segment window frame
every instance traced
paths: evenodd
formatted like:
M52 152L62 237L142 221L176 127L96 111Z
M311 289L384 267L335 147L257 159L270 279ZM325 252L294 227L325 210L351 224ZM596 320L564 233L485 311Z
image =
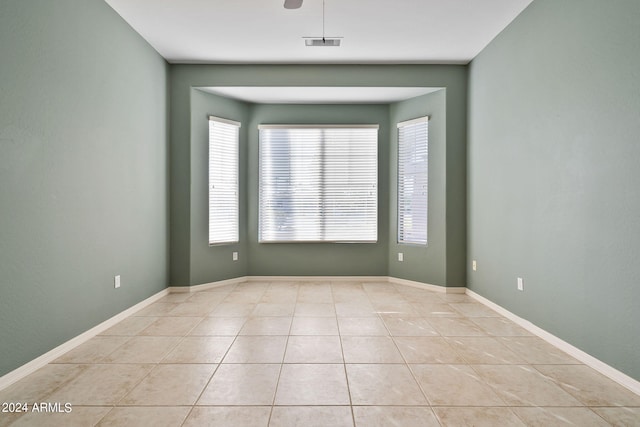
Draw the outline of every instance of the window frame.
M239 243L239 171L239 159L240 142L239 131L242 123L232 120L209 115L208 120L209 131L208 144L208 246L216 246L234 244ZM219 182L222 188L223 201L217 206L222 213L226 209L233 209L232 214L224 213L218 217L219 223L214 224L216 219L213 209L216 204L216 194L214 187L216 178L213 172L213 167L218 160L222 165L222 170L236 175L233 177L221 177ZM233 134L230 140L217 141L231 145L220 148L217 157L214 152L216 141L214 141L214 128L217 124ZM223 234L216 238L214 226L223 229ZM226 224L230 225L229 229L224 230ZM215 158L225 156L221 159L215 159Z
M377 243L378 239L379 195L379 124L373 124L312 124L262 124L258 126L260 132L259 139L259 156L258 187L259 198L258 227L258 242L270 244L275 243ZM278 130L295 131L301 129L321 132L320 140L311 142L319 148L311 147L310 151L317 148L323 153L319 157L320 177L334 165L327 160L331 155L325 157L324 152L329 144L335 144L335 140L328 141L325 130L342 129L346 131L375 130L375 134L371 139L366 141L372 151L364 156L374 158L366 164L373 169L373 177L368 177L367 185L372 184L374 191L372 199L373 209L368 202L364 204L368 207L363 214L369 221L366 225L371 229L366 231L369 235L365 239L358 236L349 237L330 238L332 233L336 233L336 229L347 223L330 223L331 216L326 214L331 203L336 203L334 199L320 205L320 231L316 228L310 231L302 229L301 234L308 231L309 235L296 238L289 238L295 231L282 232L279 238L277 229L265 230L266 223L271 222L271 227L275 221L273 214L268 218L264 217L266 204L273 200L273 196L265 198L265 193L273 190L273 184L265 184L266 155L264 153L266 143L267 135L262 131ZM324 184L324 177L312 193L324 201L327 193L332 187L328 184ZM289 161L286 189L290 191L295 187L289 181L294 181L290 173L301 166ZM286 219L296 222L287 211ZM296 140L292 139L286 140L289 145ZM318 238L309 238L313 234L317 234ZM315 175L301 176L308 179ZM358 144L354 143L354 150L358 149ZM373 211L373 227L371 223L371 215ZM336 227L327 233L325 229ZM340 212L350 213L348 209ZM299 200L295 199L294 203L299 203ZM274 175L270 178L273 182ZM307 210L300 213L308 213ZM303 214L298 218L304 218ZM291 152L289 147L287 153ZM270 162L268 167L272 167Z
M411 245L423 247L428 247L428 228L429 206L428 202L429 188L428 184L429 158L428 154L429 150L429 116L423 116L417 118L397 123L398 134L397 167L397 196L396 200L397 206L397 243L404 245ZM403 172L406 168L406 160L403 155L403 149L402 144L411 143L414 147L414 151L416 143L425 143L423 148L425 157L424 164L424 170L419 171L423 176L421 181L418 177L418 182L424 182L424 199L417 201L420 209L424 209L424 234L417 237L411 237L411 230L407 230L405 220L407 217L405 207L408 203L402 199L413 196L405 194L404 178L407 174ZM402 141L402 130L411 127L416 127L418 126L424 126L424 141L418 141L414 140L410 142ZM423 230L419 230L413 233L421 232Z

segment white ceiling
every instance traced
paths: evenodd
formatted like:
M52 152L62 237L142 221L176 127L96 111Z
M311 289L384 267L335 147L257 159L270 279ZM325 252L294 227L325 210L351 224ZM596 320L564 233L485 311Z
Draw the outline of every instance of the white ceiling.
M283 9L283 0L105 0L170 63L330 63L334 64L363 63L434 63L467 64L533 0L325 0L325 37L343 37L341 47L306 47L302 36L322 36L322 0L305 0L301 8L296 10Z
M259 103L312 104L351 104L355 103L366 104L384 104L396 102L430 93L438 90L441 88L411 87L238 87L228 86L224 87L202 87L198 89L226 97L248 102Z

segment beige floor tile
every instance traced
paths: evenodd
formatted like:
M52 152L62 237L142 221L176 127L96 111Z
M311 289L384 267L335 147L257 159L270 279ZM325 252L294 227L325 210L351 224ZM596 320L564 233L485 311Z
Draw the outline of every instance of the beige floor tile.
M12 425L16 425L16 424L19 420L21 418L27 415L27 413L13 412L9 412L11 413L3 413L0 417L0 427L8 427ZM26 425L31 425L32 427L35 423L30 423Z
M490 385L503 400L510 406L582 406L581 403L553 382L528 365L473 365L473 368L486 383Z
M289 289L272 289L270 288L263 294L259 302L260 303L270 303L291 304L295 305L297 298L297 288Z
M378 315L376 311L372 305L367 301L365 302L339 302L335 304L336 315L339 317L377 317Z
M294 312L296 306L295 303L268 303L262 302L257 304L254 310L251 315L259 317L262 316L286 316L288 317L293 316Z
M129 340L103 359L104 363L158 363L180 342L181 338L177 337L138 336Z
M394 340L407 363L428 364L459 364L466 363L465 361L443 337L395 337Z
M640 407L640 396L637 395L592 369L584 365L536 365L535 368L583 403L588 406L629 406Z
M230 364L226 365L220 365L198 401L197 405L220 405L224 406L241 405L272 405L281 365L277 364Z
M338 324L335 317L294 317L291 327L290 335L338 335Z
M295 316L308 317L336 317L335 307L333 303L313 303L297 302L295 310Z
M504 402L481 378L469 365L443 365L422 364L410 366L418 382L432 405L437 406L504 406Z
M396 364L347 364L346 368L353 405L426 405L427 401L406 365Z
M338 323L340 335L367 336L387 336L389 333L381 319L372 317L338 317Z
M284 364L282 368L275 401L275 405L346 405L350 404L344 366L340 364Z
M448 408L442 407L436 407L434 410L440 421L442 427L489 427L504 426L515 427L520 426L525 427L525 425L514 413L510 408L493 408L463 407ZM551 426L551 423L546 426Z
M227 293L213 292L209 292L203 291L194 293L191 297L186 300L186 302L200 304L206 304L212 308L219 303L226 297Z
M370 305L371 301L365 291L359 290L336 290L334 287L333 292L333 298L335 304L353 304L360 305L358 304Z
M100 334L101 335L132 336L137 334L156 321L159 317L137 317L133 316L125 319Z
M238 335L287 335L289 334L292 321L292 317L252 317L247 320Z
M203 303L182 302L168 313L171 316L186 316L201 317L207 315L215 308L207 304Z
M315 363L326 363L335 364L344 362L341 343L339 336L292 336L288 338L284 361L286 363L306 364Z
M398 284L393 285L397 292L404 296L408 300L424 300L437 301L441 301L436 292L428 291L428 290L415 287Z
M433 317L463 317L460 313L452 308L450 304L439 302L441 303L430 303L426 304L422 303L412 303L412 306L417 316L422 317L428 318Z
M199 317L167 317L158 318L159 319L138 334L142 336L184 336L196 326L201 320Z
M418 317L389 317L383 316L382 318L387 328L392 336L439 336L439 334L426 319Z
M541 339L533 336L527 337L499 337L498 340L530 364L580 364L579 361Z
M162 361L162 363L201 363L208 364L219 363L221 361L234 340L234 337L227 337L191 336L183 339Z
M287 341L287 336L238 336L234 342L223 360L223 363L282 363L284 356L285 348Z
M189 292L173 292L157 301L159 302L168 303L180 303L185 301L193 295Z
M206 317L195 327L190 331L188 335L205 336L233 336L237 335L247 319L243 317Z
M547 407L534 407L530 408L518 407L514 407L513 410L518 416L527 426L534 427L561 426L575 426L606 427L610 425L588 408L569 408Z
M46 401L57 402L67 402L73 405L114 405L140 382L151 370L152 365L130 364L125 365L121 364L95 364L89 366L73 380L58 389L48 397Z
M493 336L533 336L531 333L507 319L499 317L479 317L470 319L478 325L490 335Z
M187 406L165 407L117 407L112 409L101 421L97 427L112 427L135 426L174 427L180 427L191 409L192 408Z
M88 367L84 365L57 364L49 364L39 369L33 373L0 391L0 402L22 402L31 403L45 401L51 393L60 387L72 381L84 371ZM2 414L1 418L6 415Z
M372 303L377 313L382 316L387 317L418 317L418 313L414 310L413 305L407 302L396 303L386 302L384 303Z
M168 315L169 312L176 307L177 307L178 303L160 302L156 302L141 310L135 313L134 316L163 316Z
M269 427L325 427L329 426L334 427L353 427L353 422L351 410L349 406L275 406L272 413Z
M367 336L363 337L357 336L346 336L341 337L345 363L403 363L404 361L394 342L390 337L374 336Z
M214 317L223 317L227 318L236 317L244 318L249 317L255 308L256 303L242 303L224 302L217 305L209 314L209 316Z
M237 289L227 295L223 301L223 303L236 303L245 304L250 303L257 304L261 299L264 294L264 290L262 291L257 290L253 291L246 291L239 289Z
M603 407L601 408L596 407L590 408L613 426L616 427L623 427L640 426L640 407L631 408L621 407L614 408L610 407Z
M525 361L501 343L498 339L489 337L449 337L445 339L464 359L468 364L524 364Z
M111 353L130 339L130 337L124 336L95 336L86 342L71 350L55 360L53 363L98 363Z
M327 284L315 284L317 285L308 286L302 285L298 291L297 300L298 303L333 303L333 296L332 292L331 285Z
M429 322L437 332L443 336L487 336L486 332L476 324L465 318L453 318L441 317L435 318L429 318Z
M219 406L217 407L194 407L190 414L183 425L183 427L261 427L267 427L271 410L271 406L253 406L223 407Z
M451 302L453 303L448 304L454 309L466 317L501 317L498 313L482 304L476 302L458 303Z
M13 427L27 426L48 427L83 427L96 425L111 408L109 407L70 406L71 412L31 412L25 415L11 425ZM60 406L62 411L66 410L63 402ZM1 414L0 419L5 415ZM55 404L56 402L50 402Z
M211 364L179 364L171 365L167 364L156 366L147 377L120 401L118 405L149 406L170 406L193 405L196 401L212 376L216 366Z
M402 406L354 406L353 409L356 427L387 427L391 426L404 427L440 427L440 426L431 408L424 406L420 407Z

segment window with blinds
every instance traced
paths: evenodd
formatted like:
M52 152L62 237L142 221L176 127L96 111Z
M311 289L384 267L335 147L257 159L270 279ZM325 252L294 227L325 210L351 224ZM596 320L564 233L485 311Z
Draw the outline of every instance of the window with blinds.
M377 198L378 170L377 149L378 125L308 125L260 125L259 170L259 242L377 242Z
M238 194L239 134L240 123L211 116L209 120L209 245L229 243L239 242L239 198Z
M398 243L427 245L428 201L428 124L429 116L398 123Z

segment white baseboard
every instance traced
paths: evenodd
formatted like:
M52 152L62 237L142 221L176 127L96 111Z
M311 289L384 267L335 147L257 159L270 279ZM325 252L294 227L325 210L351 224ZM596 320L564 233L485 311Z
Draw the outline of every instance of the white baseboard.
M403 279L392 277L388 277L388 281L391 283L403 285L422 289L436 292L440 293L455 294L464 294L466 288L462 287L447 287L438 285L428 284L420 282Z
M537 326L529 321L514 314L495 303L466 288L466 294L495 311L537 336L583 363L628 389L636 394L640 395L640 382L634 379L601 361L572 345Z
M307 282L387 282L387 276L246 276L247 281L252 282L284 281Z
M71 350L113 326L117 323L161 298L169 294L169 289L164 289L139 303L123 311L79 335L71 339L33 360L6 374L0 378L0 391L7 387L39 369Z
M169 293L192 293L229 285L245 282L247 281L247 276L229 279L197 285L189 286L172 286L168 287Z

